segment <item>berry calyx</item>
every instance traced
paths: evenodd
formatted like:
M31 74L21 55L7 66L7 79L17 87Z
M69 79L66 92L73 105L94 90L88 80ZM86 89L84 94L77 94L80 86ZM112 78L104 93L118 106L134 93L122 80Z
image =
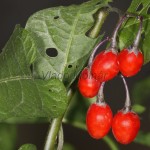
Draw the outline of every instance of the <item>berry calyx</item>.
M130 77L136 75L140 70L142 66L144 61L144 57L142 53L138 48L138 47L140 40L142 28L142 22L143 18L141 17L139 17L140 21L140 25L139 30L135 39L132 47L127 49L127 48L124 49L119 53L118 58L118 63L119 69L122 74L127 77Z
M122 144L128 144L132 142L135 138L137 135L140 128L140 120L137 114L131 110L131 103L128 88L125 80L123 76L121 75L122 78L125 86L126 92L126 99L124 108L117 113L114 117L112 123L112 130L113 134L117 141L121 143Z
M101 83L94 78L92 76L90 73L90 72L89 68L84 68L84 69L80 75L80 77L78 83L78 87L80 92L84 97L91 98L97 95L97 94L99 90L99 86L100 88Z
M103 95L103 89L104 83L102 83L99 94L98 93L98 98L96 103L92 104L89 108L86 116L86 124L88 132L92 138L93 137L95 139L100 139L104 137L109 131L111 127L113 115L111 110L109 106L110 105L108 105L104 102Z

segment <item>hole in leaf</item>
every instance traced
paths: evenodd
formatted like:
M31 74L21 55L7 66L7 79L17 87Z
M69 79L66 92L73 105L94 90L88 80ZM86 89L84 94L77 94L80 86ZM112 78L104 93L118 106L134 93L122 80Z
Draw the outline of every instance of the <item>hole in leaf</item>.
M30 68L31 72L33 72L33 65L31 63Z
M149 6L147 13L148 14L150 14L150 8Z
M98 3L95 4L97 5L102 4L100 3L102 2L98 2Z
M55 16L54 19L58 19L59 17L60 16Z
M54 108L52 109L56 109L57 108L56 105L51 106Z
M57 49L53 48L49 48L47 49L46 50L46 54L50 57L55 57L59 54L58 53Z
M85 36L89 37L89 34L91 30L92 29L88 30L85 34Z
M68 68L72 68L72 65L68 65Z
M141 11L143 7L143 4L141 3L136 10L137 11Z
M145 37L145 33L141 33L143 34L141 36L143 40Z

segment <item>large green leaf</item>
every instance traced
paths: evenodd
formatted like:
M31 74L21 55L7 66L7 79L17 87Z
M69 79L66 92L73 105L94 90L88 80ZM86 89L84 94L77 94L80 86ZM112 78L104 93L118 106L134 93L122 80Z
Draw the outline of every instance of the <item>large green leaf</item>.
M106 6L110 0L94 0L87 2L80 5L74 5L66 7L61 6L47 9L38 12L31 16L28 21L26 25L26 29L31 32L34 38L37 43L38 47L40 53L34 64L34 72L35 76L41 78L48 79L55 76L55 77L59 78L64 81L65 85L68 87L72 83L87 61L91 51L99 38L94 39L90 38L85 35L88 30L93 26L94 22L93 15L101 8ZM49 57L46 53L47 48L55 48L59 54L55 57Z
M64 113L67 103L67 97L66 90L64 86L60 81L56 79L52 79L48 81L39 80L35 80L32 75L32 73L29 66L33 63L36 58L36 46L29 33L25 30L17 26L10 39L4 48L0 56L0 113L0 120L12 117L56 117Z
M143 51L144 55L145 63L148 63L150 60L150 49L149 51L150 45L150 26L150 16L149 12L150 6L150 1L148 0L133 0L130 7L129 6L128 12L136 14L141 15L144 17L143 24L143 38L141 39L140 48ZM139 25L139 21L136 20L138 19L129 19L124 26L123 26L119 36L119 45L120 49L130 46L133 42L136 35L138 31Z

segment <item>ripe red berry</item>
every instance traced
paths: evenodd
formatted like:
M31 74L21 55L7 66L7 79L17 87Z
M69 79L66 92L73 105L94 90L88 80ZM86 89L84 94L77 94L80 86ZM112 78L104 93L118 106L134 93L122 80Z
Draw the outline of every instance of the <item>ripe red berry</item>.
M85 68L81 73L78 83L79 90L80 92L84 97L91 98L97 95L98 92L100 87L101 83L94 78L92 76L90 73L88 68Z
M99 80L100 82L104 82L113 78L117 75L119 71L117 59L117 53L111 50L109 51L105 50L107 51L102 51L101 53L97 55L93 62L91 69L91 73L95 79Z
M112 124L112 129L114 136L118 142L120 142L122 144L128 144L134 140L139 130L140 126L140 120L137 114L131 111L126 112L122 111L120 111L114 116Z
M118 61L119 69L122 74L127 77L133 76L139 72L143 64L144 58L143 59L143 55L140 51L136 51L136 54L134 51L127 49L123 49L118 55Z
M96 138L94 139L99 139L104 137L109 131L111 127L113 115L111 110L109 106L105 103L100 103L102 104L93 103L95 104L92 104L89 108L87 113L86 120L87 129L91 137Z

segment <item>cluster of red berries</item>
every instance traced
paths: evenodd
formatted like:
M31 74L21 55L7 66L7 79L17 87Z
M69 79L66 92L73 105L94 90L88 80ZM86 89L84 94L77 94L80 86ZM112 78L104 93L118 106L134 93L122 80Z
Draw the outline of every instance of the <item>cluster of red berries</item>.
M123 22L128 18L132 16L129 15L124 15L119 22L115 30L111 39L108 38L99 43L95 48L92 53L89 60L88 66L81 72L80 77L78 83L79 90L84 97L91 98L97 95L97 101L90 106L87 113L86 120L87 129L92 138L98 139L103 138L109 131L112 126L112 131L117 141L123 144L128 144L134 140L139 130L140 126L140 120L137 114L131 110L131 103L128 88L125 80L123 76L128 77L133 76L139 72L143 64L144 59L143 54L139 51L138 47L141 35L142 29L142 22L143 18L141 16L137 16L140 21L140 25L139 30L133 44L130 48L124 48L119 54L117 47L117 43L116 39L118 31ZM125 105L123 109L117 112L117 113L114 117L110 107L104 100L103 93L104 83L109 80L115 77L119 72L122 74L121 76L125 86L126 92L126 98ZM111 40L110 46L108 49L101 52L94 58L94 56L98 48L108 40Z

